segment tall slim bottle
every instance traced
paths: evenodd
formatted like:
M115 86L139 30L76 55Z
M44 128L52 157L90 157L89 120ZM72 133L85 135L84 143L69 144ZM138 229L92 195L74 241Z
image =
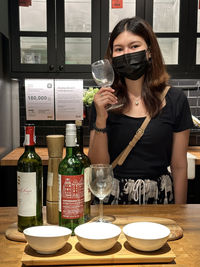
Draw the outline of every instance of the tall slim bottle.
M89 158L84 154L83 149L83 128L81 119L76 121L77 135L77 147L76 154L81 162L82 162L84 170L84 212L85 222L89 220L90 218L90 213L91 197L91 193L89 189L89 185L90 165L91 164Z
M17 166L17 192L18 214L18 229L21 233L25 228L32 226L42 225L43 223L42 209L43 203L42 204L43 198L43 170L41 158L39 156L35 151L35 126L30 124L25 126L25 140L24 142L25 150L21 157L19 158Z
M66 124L66 155L64 159L60 162L58 170L59 176L59 225L67 227L71 229L73 234L74 228L80 224L84 223L84 182L83 167L81 162L76 155L76 124Z

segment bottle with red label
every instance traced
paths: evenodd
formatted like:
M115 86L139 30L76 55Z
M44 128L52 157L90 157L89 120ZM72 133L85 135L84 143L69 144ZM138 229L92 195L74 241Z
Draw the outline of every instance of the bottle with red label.
M84 223L84 183L83 166L76 154L76 124L66 124L66 155L64 159L60 162L58 170L59 176L59 225L67 227L74 231L75 227L83 223Z
M43 223L42 209L43 195L43 170L41 158L39 156L35 151L35 126L30 124L25 126L25 138L24 142L25 150L21 157L19 158L17 166L17 192L18 214L18 229L21 233L25 228L32 226L42 225Z

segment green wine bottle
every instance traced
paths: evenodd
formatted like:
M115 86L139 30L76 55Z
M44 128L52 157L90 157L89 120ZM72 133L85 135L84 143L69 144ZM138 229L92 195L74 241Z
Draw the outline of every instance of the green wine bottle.
M84 182L83 167L81 162L76 155L76 124L66 124L66 155L64 159L60 162L58 170L59 178L59 225L67 227L71 229L73 235L75 227L83 223L84 223Z
M82 162L84 170L84 212L85 222L89 221L90 217L90 213L91 197L91 192L89 189L89 183L90 167L90 163L91 165L89 158L84 154L83 149L83 131L82 122L81 120L77 120L76 122L77 134L77 145L76 154L81 162Z
M25 140L24 142L25 150L21 157L19 158L17 166L17 193L18 215L18 229L21 233L25 228L32 226L42 225L43 223L42 209L43 203L42 205L43 197L43 170L41 158L39 156L35 151L35 126L30 124L25 126Z

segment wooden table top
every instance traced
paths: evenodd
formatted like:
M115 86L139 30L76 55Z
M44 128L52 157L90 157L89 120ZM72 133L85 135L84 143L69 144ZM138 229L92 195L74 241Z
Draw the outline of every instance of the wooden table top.
M200 204L187 204L185 205L132 205L122 206L118 205L112 206L108 206L104 205L104 213L106 214L121 215L146 216L168 218L176 221L183 229L183 238L174 241L170 241L169 244L176 256L174 262L167 264L145 264L141 266L173 266L176 264L176 266L200 266ZM0 207L0 266L18 267L22 266L21 261L22 256L26 243L18 242L7 240L4 234L9 225L17 220L17 207ZM92 206L92 215L97 215L97 206ZM125 267L132 266L140 266L139 264L128 264L124 265L116 265ZM109 266L111 265L101 265L101 267Z
M19 158L22 154L24 152L24 148L22 147L20 147L15 149L9 153L0 160L0 165L3 166L17 166L17 162ZM42 160L42 164L44 165L48 165L48 152L47 148L39 147L37 148L36 146L36 151L41 158ZM200 165L200 146L193 146L188 148L188 152L189 152L195 156L196 156L196 160L195 161L196 165ZM88 152L88 147L85 147L84 150L84 152L87 156ZM63 152L63 157L65 156L66 150L64 147Z
M1 159L0 164L2 166L17 166L17 162L20 157L23 153L24 152L24 148L22 147L20 147L15 149L9 153ZM48 156L48 151L46 146L46 148L40 147L36 147L35 150L41 158L42 160L42 164L44 165L48 165L48 161L49 157ZM84 149L84 153L87 155L88 152L88 148L86 146ZM63 152L63 157L64 157L66 153L66 149L64 147Z
M188 152L195 156L196 158L195 163L197 164L195 165L200 165L200 146L192 146L188 147Z

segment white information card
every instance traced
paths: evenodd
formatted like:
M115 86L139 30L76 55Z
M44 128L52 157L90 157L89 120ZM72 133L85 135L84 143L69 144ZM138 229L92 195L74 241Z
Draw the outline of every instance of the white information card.
M56 120L82 120L83 118L83 80L75 79L77 80L58 79L60 80L55 80L55 102Z
M25 88L26 110L26 119L29 120L54 120L54 80L52 79L25 79Z

